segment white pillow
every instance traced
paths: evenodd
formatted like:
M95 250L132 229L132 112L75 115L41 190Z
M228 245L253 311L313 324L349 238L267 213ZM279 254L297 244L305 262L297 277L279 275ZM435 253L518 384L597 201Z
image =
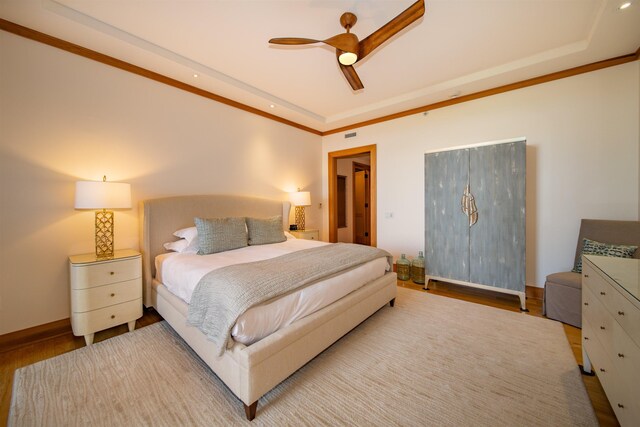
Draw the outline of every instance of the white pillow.
M175 236L181 238L186 239L188 243L191 243L194 239L197 240L197 230L195 226L192 227L184 228L177 231L172 234Z
M197 253L199 247L198 243L198 239L194 239L191 243L188 243L186 239L182 239L172 242L168 242L163 244L164 248L170 251L174 251L178 253Z
M295 237L290 233L286 231L284 231L285 237L288 239L286 240L292 239L296 239L296 237Z
M185 253L197 253L199 249L199 242L198 238L194 238L182 252Z
M183 252L189 246L189 242L185 239L181 239L173 242L168 242L163 244L164 248L170 251L181 252Z

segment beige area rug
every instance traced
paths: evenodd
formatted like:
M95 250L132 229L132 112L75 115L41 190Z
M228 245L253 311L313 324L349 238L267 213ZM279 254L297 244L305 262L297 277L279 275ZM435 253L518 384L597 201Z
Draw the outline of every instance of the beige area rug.
M242 404L170 328L163 322L20 369L16 372L9 422L15 426L53 425L129 426L152 425L250 425L255 426L316 425L543 426L598 425L561 324L553 321L420 292L399 288L395 308L385 307L262 398L254 422L246 421Z

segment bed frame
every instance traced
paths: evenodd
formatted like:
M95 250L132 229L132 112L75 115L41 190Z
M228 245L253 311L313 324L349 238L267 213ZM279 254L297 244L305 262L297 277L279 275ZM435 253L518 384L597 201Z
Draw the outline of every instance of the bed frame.
M184 310L186 304L173 295L160 283L155 280L155 256L165 252L162 244L176 239L171 233L181 228L193 226L193 217L211 217L244 216L265 217L283 214L283 228L288 224L290 206L288 202L228 195L206 195L173 197L143 201L140 205L140 225L143 266L144 290L144 306L153 306L172 327L243 403L247 419L252 420L256 414L258 399L386 304L393 306L396 294L396 274L391 272L369 283L327 307L288 326L249 346L236 342L220 357L216 356L213 346L197 328L187 325Z

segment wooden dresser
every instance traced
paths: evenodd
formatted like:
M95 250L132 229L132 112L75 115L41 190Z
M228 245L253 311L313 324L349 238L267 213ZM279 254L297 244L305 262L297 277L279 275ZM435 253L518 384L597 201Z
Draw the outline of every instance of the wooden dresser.
M582 288L582 342L584 369L587 373L594 369L616 414L621 426L640 426L640 287L639 282L640 260L586 255L583 259Z

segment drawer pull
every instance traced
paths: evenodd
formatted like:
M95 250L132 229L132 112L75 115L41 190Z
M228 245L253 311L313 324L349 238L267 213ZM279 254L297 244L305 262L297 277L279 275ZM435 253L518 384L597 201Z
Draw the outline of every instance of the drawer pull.
M602 330L605 330L605 327L604 326L600 326L601 331Z
M589 275L587 274L584 275L585 278L589 278Z
M616 405L620 408L624 408L624 405L619 403Z
M624 358L624 354L620 353L618 353L618 357L620 358Z
M602 372L606 372L605 369L602 368L598 369Z
M111 315L111 319L115 319L115 315Z
M112 270L110 273L110 275L114 275L115 274Z
M115 296L115 293L111 293L110 296L113 297Z
M590 339L586 336L585 335L584 340L588 340Z
M604 295L602 296L606 295L606 293L602 291L601 290L600 295Z
M588 302L584 302L584 305L587 306L589 305Z
M617 313L619 314L617 315L624 316L624 311L618 311Z

